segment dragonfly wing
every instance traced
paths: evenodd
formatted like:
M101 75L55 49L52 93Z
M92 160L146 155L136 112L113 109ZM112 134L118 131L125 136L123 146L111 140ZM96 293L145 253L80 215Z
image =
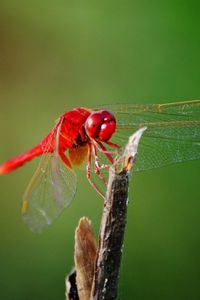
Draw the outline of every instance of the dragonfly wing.
M146 170L156 168L167 165L200 158L200 100L193 101L189 101L164 104L136 105L132 104L123 105L111 105L107 107L113 112L117 120L117 130L111 141L123 146L127 143L129 136L135 131L144 126L148 127L147 128L140 142L137 159L135 167L136 171Z
M179 127L176 131L173 127L172 132L175 132L171 137L164 134L163 129L159 134L159 129L155 131L147 128L147 132L145 132L140 142L138 150L138 155L135 166L135 171L139 171L153 169L172 164L184 162L191 160L200 159L200 129L198 133L198 138L192 139L189 136L188 139L185 135L185 127L184 130L184 135L181 135L181 130ZM195 132L195 128L187 128L192 134Z
M190 101L183 101L170 103L160 104L114 104L102 106L102 105L95 108L94 110L107 109L112 112L115 116L117 120L119 126L123 125L123 127L128 127L134 125L141 125L145 126L144 123L149 122L165 121L176 120L199 120L200 116L200 100L192 100Z
M77 180L75 172L64 165L59 155L58 149L59 143L59 131L60 127L59 126L53 138L55 139L55 149L54 153L44 153L40 163L24 194L22 205L22 215L24 220L30 229L35 232L39 232L43 230L46 226L50 225L61 213L65 207L69 205L75 194L77 185Z

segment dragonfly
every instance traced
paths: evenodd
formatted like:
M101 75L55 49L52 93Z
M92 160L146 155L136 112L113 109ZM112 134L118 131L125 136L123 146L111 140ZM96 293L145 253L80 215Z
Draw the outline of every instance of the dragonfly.
M190 160L200 159L200 100L192 100L161 104L115 104L91 108L79 107L64 113L58 120L53 128L38 145L23 154L5 162L0 165L0 174L6 174L16 169L37 156L42 156L39 165L26 189L22 200L21 211L24 220L32 231L39 232L52 223L71 202L75 195L77 187L77 179L75 167L84 164L88 181L97 192L102 195L91 174L93 174L106 184L107 182L102 170L109 167L114 162L114 157L125 145L129 136L135 131L143 127L147 128L140 142L137 159L134 168L135 172L153 169Z

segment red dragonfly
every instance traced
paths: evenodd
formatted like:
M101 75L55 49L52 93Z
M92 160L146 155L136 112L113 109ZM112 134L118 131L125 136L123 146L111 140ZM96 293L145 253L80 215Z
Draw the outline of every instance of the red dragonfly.
M86 175L91 185L97 192L101 194L91 176L92 170L96 173L99 179L106 183L102 170L107 167L113 162L113 153L116 153L117 149L124 146L127 141L128 136L141 127L147 127L139 146L139 152L134 170L139 171L151 169L171 164L200 158L200 100L194 100L173 103L144 105L124 104L112 105L95 109L90 109L82 107L76 108L63 114L59 119L55 126L45 138L35 147L23 154L0 165L0 174L4 174L16 169L35 157L42 155L40 163L27 188L23 197L22 206L22 214L25 221L32 231L40 231L55 220L60 214L65 207L67 207L75 195L77 183L76 175L73 166L79 166L86 158Z

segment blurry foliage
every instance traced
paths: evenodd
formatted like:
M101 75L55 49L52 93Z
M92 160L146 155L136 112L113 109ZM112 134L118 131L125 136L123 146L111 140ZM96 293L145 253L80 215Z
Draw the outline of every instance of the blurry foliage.
M199 5L198 1L128 1L116 3L116 1L82 2L58 1L25 1L1 0L0 5L0 133L1 146L0 160L3 161L30 148L42 138L54 125L54 121L61 114L72 107L121 102L128 103L161 102L196 99L200 96L199 81L200 58ZM200 209L199 170L199 161L134 175L130 192L130 206L120 286L120 299L163 299L200 299L199 275L200 262L199 258L200 242L198 229L200 225L199 214ZM1 259L0 277L1 299L64 299L64 278L73 265L73 236L79 217L85 215L91 218L97 234L101 213L102 202L88 184L82 171L78 172L79 184L77 195L71 206L47 231L40 235L35 235L28 231L21 220L18 208L22 193L38 161L33 161L14 173L0 178L0 214Z

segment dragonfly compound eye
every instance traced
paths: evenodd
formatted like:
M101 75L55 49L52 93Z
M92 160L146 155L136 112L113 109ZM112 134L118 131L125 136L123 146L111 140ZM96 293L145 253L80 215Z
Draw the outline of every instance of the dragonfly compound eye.
M96 112L91 114L87 119L85 125L86 132L89 137L103 141L107 141L109 140L116 129L116 122L115 118L112 113L105 110L101 110L103 111Z

